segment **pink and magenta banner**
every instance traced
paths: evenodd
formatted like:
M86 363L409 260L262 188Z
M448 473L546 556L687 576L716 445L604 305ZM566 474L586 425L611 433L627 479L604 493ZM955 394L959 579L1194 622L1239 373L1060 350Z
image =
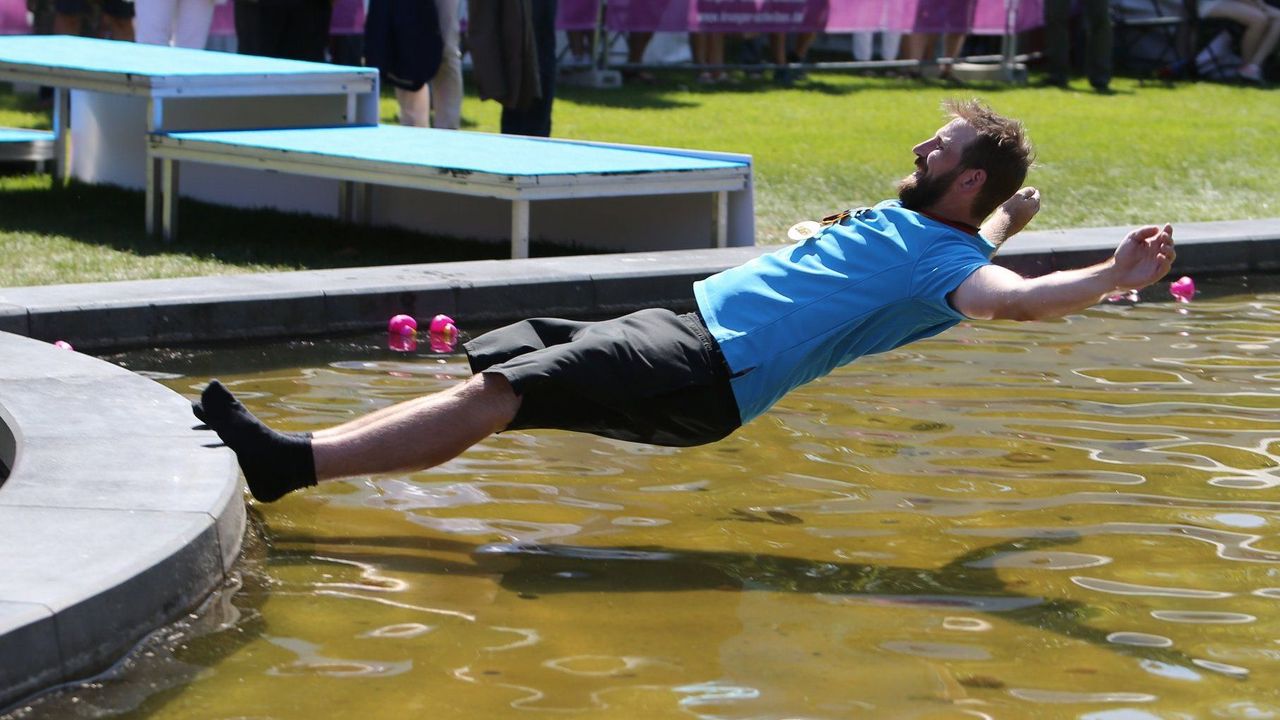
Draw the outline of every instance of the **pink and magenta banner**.
M30 34L31 26L28 16L28 11L25 0L0 0L0 34Z
M791 32L809 31L832 32L888 31L903 32L961 32L973 34L1001 34L1029 30L1043 25L1043 0L608 0L605 26L609 31L712 32ZM599 0L559 0L559 28L570 30L591 29L596 23ZM1014 26L1009 28L1008 3L1017 5Z

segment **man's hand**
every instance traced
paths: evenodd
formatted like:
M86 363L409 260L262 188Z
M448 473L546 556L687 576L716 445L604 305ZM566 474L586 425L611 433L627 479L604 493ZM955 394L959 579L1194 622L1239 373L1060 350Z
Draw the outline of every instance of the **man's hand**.
M1040 193L1035 187L1024 187L1004 203L981 225L980 232L985 238L996 245L1000 245L1010 237L1023 229L1038 212L1040 205Z
M1143 288L1163 278L1169 271L1175 256L1173 245L1173 228L1167 224L1162 227L1146 226L1130 232L1119 245L1113 257L1113 267L1117 290L1134 290Z

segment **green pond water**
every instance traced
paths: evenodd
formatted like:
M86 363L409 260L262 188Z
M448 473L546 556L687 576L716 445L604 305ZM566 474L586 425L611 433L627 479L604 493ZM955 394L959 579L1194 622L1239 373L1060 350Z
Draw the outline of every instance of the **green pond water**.
M189 618L155 635L108 675L21 706L5 719L54 718L622 718L1273 718L1280 709L1280 292L1224 280L1216 292L1193 303L1107 304L1057 323L968 323L934 339L857 363L795 392L767 415L717 445L676 451L555 432L503 433L436 470L335 483L252 508L253 525L235 579ZM192 397L210 377L219 376L260 416L283 430L313 430L462 381L468 373L461 357L389 351L382 336L217 350L159 350L111 357Z

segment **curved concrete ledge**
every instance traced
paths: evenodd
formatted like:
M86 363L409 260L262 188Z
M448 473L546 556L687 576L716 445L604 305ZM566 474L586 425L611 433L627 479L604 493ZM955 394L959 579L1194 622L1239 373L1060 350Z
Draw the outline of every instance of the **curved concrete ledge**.
M207 431L196 431L187 400L162 386L109 363L0 331L0 462L10 470L0 490L0 709L51 685L91 675L109 666L147 634L195 605L222 581L240 551L246 515L234 456L227 448L210 448L218 439Z

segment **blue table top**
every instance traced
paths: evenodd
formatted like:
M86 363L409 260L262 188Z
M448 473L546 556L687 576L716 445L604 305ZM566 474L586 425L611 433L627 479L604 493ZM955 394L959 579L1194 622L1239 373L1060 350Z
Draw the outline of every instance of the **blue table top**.
M524 176L580 174L616 174L691 171L749 167L749 162L697 158L651 150L602 147L518 136L385 125L331 128L271 130L176 132L169 135L176 139L396 164L422 165L453 170Z
M50 141L54 139L54 132L47 130L39 130L12 128L0 128L0 143L43 141Z
M347 73L376 74L376 69L289 60L71 36L46 35L0 36L0 64L16 64L42 69L130 75L153 78L178 76L185 77L210 77L228 75L302 75Z

